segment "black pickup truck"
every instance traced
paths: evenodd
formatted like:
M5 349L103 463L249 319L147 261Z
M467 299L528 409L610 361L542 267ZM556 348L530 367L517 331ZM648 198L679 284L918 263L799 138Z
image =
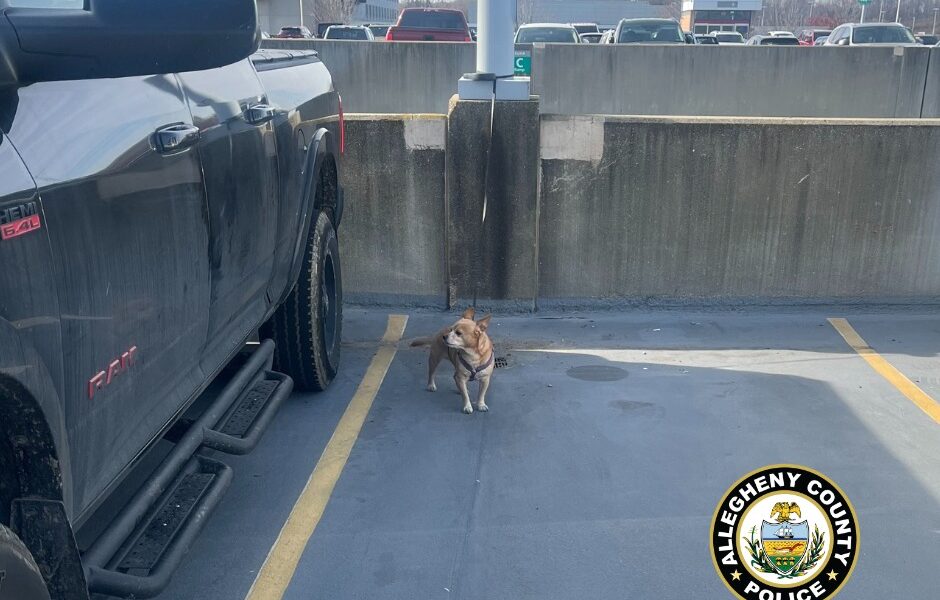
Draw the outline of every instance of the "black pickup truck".
M321 390L330 384L338 369L342 318L341 276L336 232L344 209L339 173L343 144L342 107L328 71L313 52L257 51L260 40L255 0L0 0L0 600L86 600L93 595L141 598L159 595L231 480L233 471L218 457L249 452L291 389Z

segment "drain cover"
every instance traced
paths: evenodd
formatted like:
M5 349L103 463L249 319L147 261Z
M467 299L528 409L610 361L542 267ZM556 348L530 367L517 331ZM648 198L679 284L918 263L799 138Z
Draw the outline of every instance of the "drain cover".
M494 368L506 368L508 365L508 361L506 357L496 357L494 360Z
M586 365L582 366L571 367L567 371L567 375L573 378L581 380L599 382L608 382L622 380L628 376L628 372L624 369L615 366L599 365Z

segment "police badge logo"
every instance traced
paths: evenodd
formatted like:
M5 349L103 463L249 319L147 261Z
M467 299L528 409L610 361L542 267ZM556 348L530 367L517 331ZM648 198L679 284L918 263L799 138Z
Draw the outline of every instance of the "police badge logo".
M728 588L739 598L747 600L817 600L833 597L850 577L858 555L858 528L854 509L839 487L821 474L806 467L791 465L772 465L748 474L729 489L718 506L711 527L711 550L715 567Z

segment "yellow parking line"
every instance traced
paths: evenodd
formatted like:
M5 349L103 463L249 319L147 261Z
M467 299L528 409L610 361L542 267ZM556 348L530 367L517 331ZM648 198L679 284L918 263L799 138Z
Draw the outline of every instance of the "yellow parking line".
M386 330L380 347L374 356L360 384L315 467L247 595L245 600L280 600L289 585L301 557L324 512L335 485L341 474L383 380L397 351L397 345L404 332L409 317L401 315L389 315Z
M878 353L872 349L850 324L845 318L829 318L829 322L840 334L850 346L877 372L901 392L905 396L936 422L940 425L940 404L899 371Z

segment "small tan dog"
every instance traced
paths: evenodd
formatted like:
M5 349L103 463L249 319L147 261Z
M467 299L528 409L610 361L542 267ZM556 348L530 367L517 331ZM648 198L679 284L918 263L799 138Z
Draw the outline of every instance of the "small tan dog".
M484 400L494 368L494 352L492 343L486 332L493 315L488 315L474 322L475 312L474 308L468 308L457 322L441 331L433 337L421 338L412 341L411 346L416 347L426 346L430 348L428 382L427 389L432 392L436 392L435 373L441 361L447 356L455 369L454 379L463 399L463 413L472 414L474 410L469 395L467 384L472 381L479 380L479 392L476 405L478 411L485 412L489 410Z

